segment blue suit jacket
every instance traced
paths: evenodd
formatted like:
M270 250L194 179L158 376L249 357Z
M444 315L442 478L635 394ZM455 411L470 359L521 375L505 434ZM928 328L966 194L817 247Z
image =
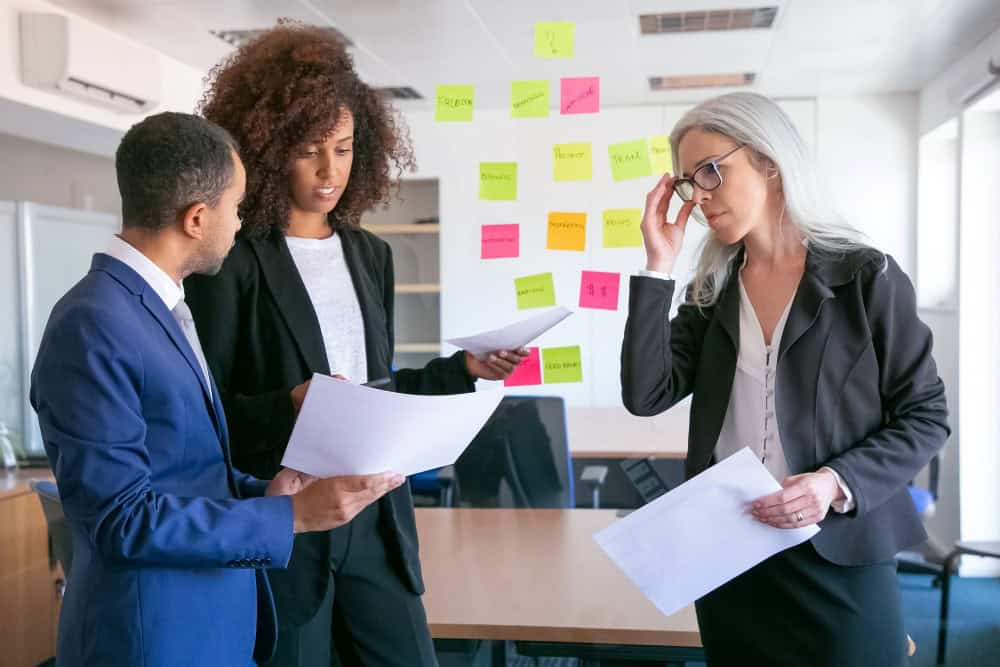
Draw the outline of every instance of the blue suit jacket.
M31 397L72 534L74 557L61 614L57 654L57 665L246 666L271 654L276 628L272 598L263 567L286 567L292 547L293 519L289 497L264 497L265 482L235 471L231 464L225 420L217 389L208 385L184 334L158 295L135 271L116 259L98 253L88 274L57 303L46 327L32 374Z

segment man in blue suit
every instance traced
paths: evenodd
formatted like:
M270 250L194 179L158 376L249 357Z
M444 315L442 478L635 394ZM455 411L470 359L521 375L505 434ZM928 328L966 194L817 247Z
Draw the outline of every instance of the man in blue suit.
M123 207L123 230L104 253L95 255L90 272L59 301L49 318L32 375L31 396L72 534L74 557L60 619L57 665L245 667L272 654L276 624L265 568L287 566L294 533L336 528L404 480L393 474L317 479L286 469L269 482L245 475L232 468L223 410L183 298L182 280L189 274L218 272L239 228L238 207L246 182L235 142L223 129L193 115L167 113L149 117L129 130L116 153L116 166Z

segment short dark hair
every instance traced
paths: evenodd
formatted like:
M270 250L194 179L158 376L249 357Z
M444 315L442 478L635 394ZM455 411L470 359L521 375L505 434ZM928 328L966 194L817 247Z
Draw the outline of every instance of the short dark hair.
M233 177L235 168L232 152L239 152L238 144L226 130L197 115L174 112L165 112L150 116L130 128L123 138L116 152L115 163L118 186L122 201L123 226L158 231L169 225L180 211L200 201L215 207Z

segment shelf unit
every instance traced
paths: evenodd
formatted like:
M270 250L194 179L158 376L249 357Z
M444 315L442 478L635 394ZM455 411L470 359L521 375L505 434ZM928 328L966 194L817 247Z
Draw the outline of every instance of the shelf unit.
M388 207L371 212L362 220L362 227L386 240L392 249L394 261L395 287L395 364L397 368L419 368L441 354L440 321L440 292L439 262L440 252L439 241L440 223L414 221L436 219L439 214L439 188L437 179L401 180L398 193L392 196Z

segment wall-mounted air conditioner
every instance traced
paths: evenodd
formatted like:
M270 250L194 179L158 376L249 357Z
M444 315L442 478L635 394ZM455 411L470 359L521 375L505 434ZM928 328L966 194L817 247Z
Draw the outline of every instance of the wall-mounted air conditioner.
M22 13L20 17L21 63L22 80L27 85L57 92L126 113L142 113L157 105L161 97L161 74L158 54L72 16L49 13Z

